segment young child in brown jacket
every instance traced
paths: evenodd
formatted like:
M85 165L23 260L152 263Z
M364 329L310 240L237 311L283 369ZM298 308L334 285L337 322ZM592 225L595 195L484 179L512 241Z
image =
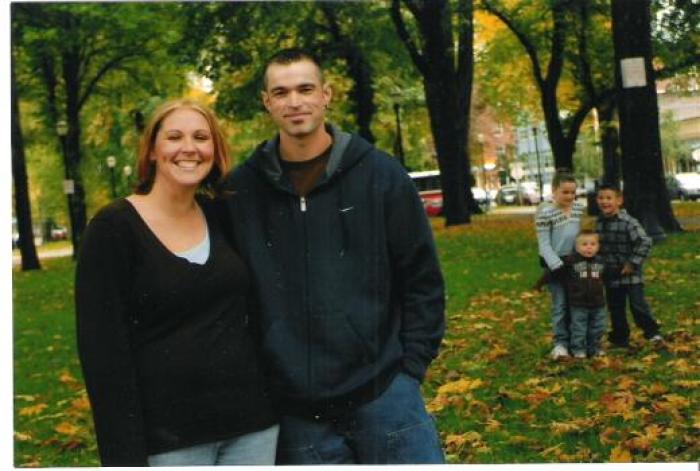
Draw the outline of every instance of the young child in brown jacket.
M605 297L603 276L604 266L602 259L598 256L599 244L598 234L591 230L582 230L576 237L574 254L563 257L565 268L563 281L565 285L571 313L571 331L570 350L575 358L582 358L605 355L601 345L602 338L605 332L607 320L605 309ZM549 281L552 273L547 271L537 282L535 287L539 289L545 283Z

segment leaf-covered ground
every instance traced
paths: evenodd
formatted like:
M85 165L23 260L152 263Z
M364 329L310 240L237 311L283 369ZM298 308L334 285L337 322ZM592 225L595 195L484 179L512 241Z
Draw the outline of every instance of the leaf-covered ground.
M655 246L646 270L648 299L662 327L666 341L660 345L649 345L634 326L630 350L608 350L608 356L602 359L553 362L549 358L550 342L547 294L529 290L539 273L531 216L480 215L468 226L445 230L440 219L433 223L447 285L448 303L448 331L440 355L430 369L424 387L428 406L436 418L450 463L634 462L694 462L700 460L699 359L700 296L697 291L700 267L700 203L689 203L674 208L689 230ZM76 356L72 299L73 264L68 258L44 261L44 271L25 273L13 270L15 465L19 467L96 466L98 462L89 409Z

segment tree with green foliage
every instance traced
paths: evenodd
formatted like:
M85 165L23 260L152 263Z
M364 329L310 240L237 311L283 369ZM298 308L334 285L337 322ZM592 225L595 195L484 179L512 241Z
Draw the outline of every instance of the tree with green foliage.
M668 111L662 114L660 131L661 135L661 143L664 171L665 175L671 175L682 172L688 172L692 171L693 163L691 146L685 141L680 138L680 122L674 119L674 115L672 111Z
M516 2L507 2L500 0L482 0L481 5L483 9L501 20L518 40L530 61L531 71L539 94L541 109L556 167L573 168L573 155L582 123L591 110L610 98L611 91L600 86L600 71L606 70L598 66L597 82L592 59L596 56L591 52L600 52L601 48L596 51L591 51L590 37L592 32L601 29L591 19L598 2L578 2L570 0L555 0L544 2L540 0L523 0ZM568 100L562 100L562 80L572 73L579 79L573 83L575 89ZM567 57L573 66L573 70L567 70Z
M468 142L473 70L473 0L460 0L455 3L448 0L423 1L413 0L392 0L391 14L399 36L408 50L414 64L422 76L426 102L430 118L430 123L441 176L443 199L443 213L447 226L470 223L470 211L477 212L477 207L470 189L470 162ZM415 21L410 27L402 6L406 8Z
M141 66L158 67L158 60L166 59L169 47L177 42L179 31L176 19L165 5L153 4L79 4L13 3L12 8L12 19L22 25L22 34L15 39L36 79L34 98L39 94L36 90L41 86L43 107L42 116L48 134L60 139L66 179L73 181L73 192L69 197L69 214L73 246L76 251L87 221L84 184L81 172L81 164L84 158L83 147L83 134L85 109L90 100L106 91L105 84L117 72L131 77L127 87L142 83ZM54 130L60 121L66 124L66 135L61 139Z
M390 68L400 76L405 75L398 64L396 51L401 47L394 35L387 34L388 18L385 8L378 4L347 2L289 2L272 4L263 2L231 2L208 4L191 4L183 6L189 19L187 29L194 32L184 47L192 60L198 62L199 73L213 80L217 93L216 109L220 114L240 121L252 119L263 112L259 94L262 81L263 65L268 57L284 47L302 47L318 55L325 69L335 76L347 77L350 81L347 92L348 100L332 104L334 108L339 108L344 113L331 113L334 118L344 115L351 117L338 124L353 127L363 137L371 142L377 140L371 127L378 107L375 102L376 89L374 65L394 62Z

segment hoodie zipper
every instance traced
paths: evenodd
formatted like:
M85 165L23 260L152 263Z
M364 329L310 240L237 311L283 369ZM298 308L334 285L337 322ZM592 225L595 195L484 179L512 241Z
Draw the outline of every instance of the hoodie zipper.
M306 332L307 340L306 344L307 350L306 354L307 388L311 401L313 401L314 395L312 387L313 383L311 342L312 332L312 318L310 310L310 289L309 285L310 281L309 251L308 232L306 216L307 206L307 200L306 196L299 196L299 206L301 214L301 218L304 256L304 281L303 294L304 298L303 307L306 324Z

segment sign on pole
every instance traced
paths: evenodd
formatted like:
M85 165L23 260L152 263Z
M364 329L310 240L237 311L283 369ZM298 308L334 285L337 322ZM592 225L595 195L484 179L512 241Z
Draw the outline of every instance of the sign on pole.
M510 176L517 181L518 181L524 176L524 172L522 163L520 162L516 162L510 165Z

